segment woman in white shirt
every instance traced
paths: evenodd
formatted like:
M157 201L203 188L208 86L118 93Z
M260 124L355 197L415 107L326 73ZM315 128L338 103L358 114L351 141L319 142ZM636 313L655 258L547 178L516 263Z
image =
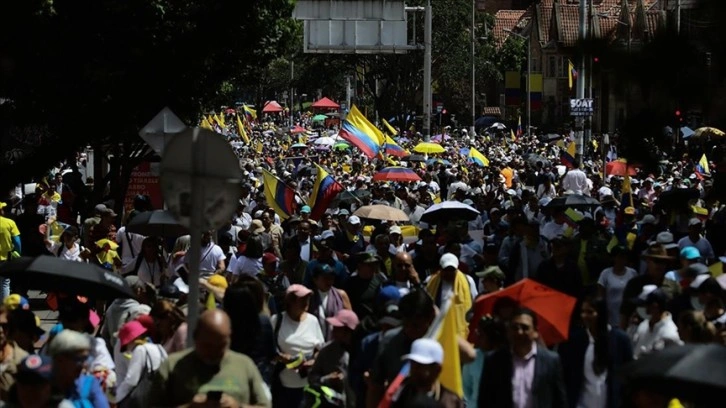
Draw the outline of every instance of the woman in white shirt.
M90 254L90 252L82 247L80 245L77 241L78 237L78 229L72 226L67 227L61 234L57 242L53 242L50 238L50 232L51 228L48 224L46 231L47 231L45 243L48 251L58 258L71 261L85 262Z
M137 257L134 268L131 272L132 275L137 275L140 280L150 284L158 288L169 278L167 267L159 247L155 238L145 238L142 244L141 252Z
M629 338L623 331L608 324L608 307L605 300L591 296L586 296L582 303L580 316L584 327L574 327L568 342L562 344L559 349L568 399L568 406L580 408L608 408L621 406L622 385L618 373L623 365L633 360L633 351Z
M147 330L139 321L133 320L123 325L118 333L119 343L122 353L119 358L130 360L124 373L119 373L119 380L116 391L116 401L119 402L121 407L128 406L124 403L124 399L131 395L142 379L159 369L162 362L167 359L167 354L163 347L153 343L148 339Z
M311 290L300 284L293 284L286 291L285 303L286 307L284 312L271 317L271 323L274 329L273 334L278 352L276 378L273 378L273 408L284 408L298 406L303 396L303 388L308 385L307 378L300 374L313 366L315 355L325 342L321 328L315 316L307 312L312 294ZM290 365L294 368L286 368Z
M606 300L608 306L609 324L615 327L622 327L620 320L620 309L623 299L622 299L625 288L628 282L633 278L637 276L637 272L633 269L627 266L628 256L628 249L622 246L617 246L612 249L611 254L614 260L613 266L605 269L601 273L598 279L598 285L600 296Z

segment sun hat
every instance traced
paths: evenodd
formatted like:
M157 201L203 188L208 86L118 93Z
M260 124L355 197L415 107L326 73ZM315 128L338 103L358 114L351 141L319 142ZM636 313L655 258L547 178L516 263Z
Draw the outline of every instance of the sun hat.
M701 258L701 256L700 252L697 247L691 246L687 246L680 251L680 256L683 258L687 260L696 260Z
M287 296L288 295L293 295L300 298L305 297L311 294L312 292L310 289L300 284L293 284L288 287L286 291Z
M359 319L354 311L345 309L341 309L336 313L334 317L326 318L326 320L331 326L336 327L346 327L351 330L355 330L359 323Z
M15 378L20 384L39 384L47 382L51 380L53 372L52 367L52 360L49 356L40 354L31 354L24 358L17 367L17 371Z
M453 254L449 253L445 253L440 259L440 266L443 270L444 269L451 267L458 269L459 265L459 261L457 257Z
M252 221L252 222L249 229L252 233L257 234L261 233L265 231L265 228L261 220L257 219L256 219Z
M437 364L441 365L443 361L443 349L439 342L435 340L426 338L422 338L414 341L411 347L410 353L403 356L401 360L410 360L424 365Z
M121 347L124 347L133 341L147 332L147 328L143 324L137 320L133 320L124 324L120 329L117 335Z

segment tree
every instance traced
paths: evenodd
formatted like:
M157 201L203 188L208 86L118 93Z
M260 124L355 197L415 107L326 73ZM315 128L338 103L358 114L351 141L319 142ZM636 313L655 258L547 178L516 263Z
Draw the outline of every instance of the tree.
M293 4L292 0L252 0L243 2L231 0L196 1L192 0L30 0L18 2L4 2L0 10L0 67L2 74L0 94L12 102L1 105L2 127L0 137L3 149L11 148L19 129L39 127L44 128L43 145L11 165L6 162L0 166L0 183L5 189L30 176L43 174L55 161L73 154L79 147L89 144L99 148L107 144L115 154L117 170L109 178L119 206L132 168L142 158L131 153L138 152L138 129L167 104L188 124L196 124L202 111L227 101L222 85L226 81L239 80L239 75L265 67L295 34L290 18ZM105 189L105 183L96 182L97 197Z

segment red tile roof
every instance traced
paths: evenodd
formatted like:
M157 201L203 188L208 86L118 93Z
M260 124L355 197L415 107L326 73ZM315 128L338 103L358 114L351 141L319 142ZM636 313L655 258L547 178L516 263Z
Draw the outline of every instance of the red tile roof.
M558 15L560 27L559 26L558 33L559 37L558 40L564 47L571 47L575 46L578 40L580 30L579 27L579 5L568 5L562 4L554 8L559 11Z
M499 107L484 107L483 109L483 113L484 115L501 116L501 111Z
M543 4L537 5L537 10L538 28L540 41L544 46L550 42L550 33L553 10L553 7L550 5L549 7ZM542 2L545 3L546 0Z
M497 47L501 46L511 34L507 31L515 29L525 13L525 10L498 10L494 17L495 21L492 33Z

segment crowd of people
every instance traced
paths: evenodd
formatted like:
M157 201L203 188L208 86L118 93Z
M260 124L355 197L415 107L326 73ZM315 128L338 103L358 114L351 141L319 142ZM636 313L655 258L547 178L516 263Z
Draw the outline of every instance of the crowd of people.
M315 138L329 135L325 128L293 136L278 134L272 119L253 126L250 143L232 143L240 157L242 177L239 206L224 227L203 233L199 265L189 265L190 237L146 237L126 230L128 223L151 207L147 197L137 196L132 207L117 215L112 201L91 206L77 194L84 184L56 169L32 194L0 205L0 263L22 256L53 256L72 262L90 262L122 275L136 297L102 302L88 295L53 293L49 305L59 312L57 324L46 333L38 324L24 288L4 279L0 318L0 342L3 346L0 379L0 398L9 406L236 406L459 407L575 407L664 406L671 399L668 390L636 388L616 375L626 363L662 349L690 343L726 343L725 283L721 276L726 247L724 208L713 190L715 167L706 172L695 159L666 157L659 169L626 168L626 174L606 174L607 156L560 164L568 141L541 141L534 135L510 136L510 131L475 134L445 129L438 141L446 152L421 158L384 156L369 161L351 148L314 145ZM476 302L527 278L578 300L565 341L551 344L539 335L540 313L509 297L498 300L492 313L478 318ZM449 389L439 380L446 356L441 344L427 332L450 299L455 310L463 389ZM316 220L307 204L315 184L315 163L327 170L346 191ZM297 192L297 214L276 214L262 183L266 170ZM431 205L454 200L477 210L477 217L425 223L421 217ZM200 271L204 310L187 345L187 303L190 271ZM355 210L372 203L396 207L410 218L406 223L360 218ZM417 182L376 182L372 175L391 163L411 168L421 177ZM424 140L412 131L394 139L405 150ZM472 163L467 153L472 148L487 156L487 166ZM392 388L404 366L410 367L401 385ZM592 200L569 205L567 199L583 197ZM221 130L234 140L237 136L231 128ZM299 124L309 129L313 124L303 117Z

